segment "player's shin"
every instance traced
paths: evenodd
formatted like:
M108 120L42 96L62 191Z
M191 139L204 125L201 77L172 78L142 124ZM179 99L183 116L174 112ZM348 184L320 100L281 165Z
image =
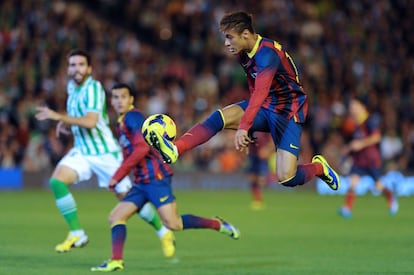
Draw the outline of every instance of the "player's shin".
M288 187L294 187L298 185L302 185L306 183L312 179L317 173L317 167L318 166L313 163L311 163L307 164L297 165L297 170L295 176L292 177L283 181L282 181L278 183Z
M138 214L139 216L149 224L156 230L159 237L160 237L164 234L160 234L163 232L161 232L164 226L163 225L161 219L158 214L156 210L152 207L150 203L146 203L140 210Z
M73 196L70 192L66 184L58 179L52 178L50 180L50 186L55 197L56 201L56 205L59 211L66 221L69 226L70 230L73 231L81 229L80 221L79 221L76 202Z
M112 225L111 229L112 241L112 255L111 259L114 260L119 260L123 259L123 251L126 238L127 231L125 222L117 222Z
M209 228L215 230L219 230L220 228L220 223L215 219L210 219L197 216L189 214L181 215L183 227L183 230L188 229L192 229Z
M197 146L206 142L224 128L224 123L222 113L218 110L216 110L204 121L195 125L186 133L173 143L176 145L179 154L180 154Z

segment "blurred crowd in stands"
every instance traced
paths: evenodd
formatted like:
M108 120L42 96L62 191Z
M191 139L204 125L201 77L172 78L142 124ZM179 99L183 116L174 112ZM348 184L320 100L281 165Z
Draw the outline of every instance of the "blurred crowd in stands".
M21 167L27 171L39 171L56 164L71 143L70 137L57 139L55 135L55 124L50 122L37 122L33 116L36 106L45 104L59 111L65 111L67 54L72 48L81 48L91 52L94 77L102 82L107 91L117 81L129 83L136 92L136 104L148 114L167 113L176 120L179 135L217 108L249 96L244 74L234 58L225 53L222 34L218 31L218 21L225 12L233 10L245 10L253 15L258 33L276 39L289 51L300 71L300 79L310 98L309 118L304 129L300 158L309 161L313 153L323 153L340 171L342 164L341 148L353 126L346 118L346 101L352 95L362 95L369 99L369 109L381 116L383 133L381 149L387 168L409 173L414 171L414 14L414 0L351 0L347 1L323 0L316 1L294 0L231 1L205 0L125 0L66 1L60 0L1 0L0 7L0 168ZM245 156L235 151L232 144L233 131L224 131L202 146L182 156L175 166L177 170L202 169L217 172L234 172L242 168ZM111 122L115 123L115 114L108 103Z

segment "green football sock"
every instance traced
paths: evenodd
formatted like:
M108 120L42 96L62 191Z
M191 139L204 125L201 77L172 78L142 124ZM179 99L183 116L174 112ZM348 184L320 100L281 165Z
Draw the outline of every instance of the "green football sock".
M157 212L150 204L151 203L146 203L141 209L138 214L138 215L154 228L157 232L158 236L159 235L159 231L161 231L163 227L163 225L161 221L161 219Z
M52 178L50 180L50 186L54 195L56 200L56 204L59 211L66 221L71 231L81 229L80 222L78 216L76 203L66 184L59 180Z

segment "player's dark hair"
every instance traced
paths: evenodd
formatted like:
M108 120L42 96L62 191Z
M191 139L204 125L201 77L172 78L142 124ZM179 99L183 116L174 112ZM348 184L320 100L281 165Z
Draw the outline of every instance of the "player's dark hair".
M69 52L68 57L69 58L73 56L82 56L86 58L87 64L89 67L91 63L91 57L88 52L85 51L80 49L74 49Z
M255 33L254 26L253 28L252 21L252 15L242 11L238 11L236 12L232 12L225 15L223 17L220 21L219 26L220 24L220 31L224 32L227 31L234 29L238 34L240 34L246 29L252 33Z
M355 100L359 102L365 106L368 110L369 104L369 96L366 94L358 94L346 98L345 100L345 104L346 108L350 108L349 107L351 100Z
M131 87L128 85L124 83L116 83L112 86L111 91L115 89L124 89L128 90L129 95L134 97L135 96L133 91Z

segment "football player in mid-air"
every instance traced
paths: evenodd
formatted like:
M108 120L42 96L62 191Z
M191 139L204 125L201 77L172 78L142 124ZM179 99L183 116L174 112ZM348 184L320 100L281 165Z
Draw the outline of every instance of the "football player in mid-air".
M82 50L75 49L68 54L68 73L69 79L67 87L68 96L67 103L67 114L55 112L47 107L38 107L36 117L39 121L49 119L57 121L56 135L69 133L66 127L70 125L74 140L74 146L60 161L54 171L50 180L50 186L55 197L57 208L67 223L70 231L66 239L55 247L56 252L68 252L73 248L86 246L89 239L80 223L76 202L68 187L72 184L90 179L95 172L101 187L106 188L110 178L122 161L122 156L119 145L113 135L107 117L105 92L100 82L92 78L92 67L90 63L91 58L89 54ZM157 212L148 204L140 210L139 215L156 229L162 243L163 252L166 257L172 257L175 250L173 243L165 235L173 234L163 226ZM119 199L132 187L129 177L124 177L114 192Z
M238 239L240 235L239 230L234 226L218 217L212 219L191 215L193 214L178 215L175 197L172 190L171 181L173 173L171 167L162 160L160 154L146 143L142 133L142 126L145 120L145 115L133 106L134 98L130 87L125 84L116 84L111 91L111 103L119 116L116 131L125 157L122 164L115 173L109 183L109 188L115 188L123 177L133 170L135 178L133 187L121 201L113 209L109 217L112 236L112 254L110 260L90 269L94 271L100 271L107 272L124 269L123 250L127 232L126 221L149 201L156 207L163 222L170 230L202 229L210 229L218 231L234 239Z
M237 130L234 139L234 145L237 150L245 150L252 141L251 134L256 131L270 132L276 149L276 171L279 184L290 187L302 185L316 176L322 179L332 190L337 190L340 185L340 177L329 165L323 156L315 155L312 159L312 163L297 164L300 148L300 139L302 131L302 126L306 119L308 108L308 97L299 80L297 68L288 52L276 41L263 37L255 32L252 22L252 16L244 12L233 12L225 15L220 22L220 29L223 33L225 38L224 45L232 55L237 56L238 60L245 72L250 93L250 99L239 102L214 111L208 118L201 123L197 124L172 144L161 136L155 131L151 132L149 143L160 151L165 161L171 163L175 162L179 155L207 141L220 131L224 129L230 129Z

